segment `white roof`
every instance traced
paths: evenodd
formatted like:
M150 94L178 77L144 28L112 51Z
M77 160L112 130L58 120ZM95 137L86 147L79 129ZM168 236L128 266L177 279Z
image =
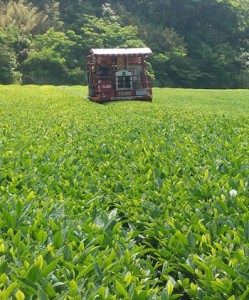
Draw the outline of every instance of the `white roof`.
M148 55L152 54L152 52L150 48L110 48L112 49L105 48L100 49L102 48L97 49L95 48L90 50L91 54L96 55L116 56L121 55Z

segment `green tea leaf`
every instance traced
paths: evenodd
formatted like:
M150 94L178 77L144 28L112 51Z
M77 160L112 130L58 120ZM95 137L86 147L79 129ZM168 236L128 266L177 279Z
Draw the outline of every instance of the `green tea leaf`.
M128 297L128 294L124 286L116 279L115 281L117 293L119 295L121 295L125 297Z
M38 296L39 300L49 300L48 296L47 295L44 291L40 285L38 288Z
M169 296L167 289L164 289L161 293L161 300L169 300L170 299Z
M46 239L47 239L47 235L46 230L45 232L42 228L37 234L38 239L41 243L45 243Z
M3 214L3 217L8 226L14 229L16 228L16 222L15 217L10 214L6 209L4 209L2 210Z
M172 294L174 289L175 281L170 277L168 281L167 280L166 289L168 296L171 296Z
M59 257L53 261L44 268L41 273L42 275L42 277L46 277L52 272L53 272L56 266L60 260L61 258Z
M60 230L61 231L57 231L53 237L53 241L54 245L56 248L60 248L63 242L63 240L62 231Z
M23 201L20 199L17 201L16 209L16 213L18 217L20 217L22 213L24 205Z
M39 274L39 272L40 272L38 267L37 265L33 265L28 272L27 279L33 282L33 283L37 282Z
M240 297L240 300L244 300L248 299L249 291L249 286Z
M24 294L21 290L17 290L17 292L15 294L16 300L24 300L25 299L25 295Z
M17 279L22 283L22 287L23 287L28 290L35 294L36 294L38 290L38 286L31 281L31 280L24 278L18 277Z
M244 227L244 234L245 238L249 241L249 221L246 221Z
M2 291L0 291L0 299L2 300L6 300L10 299L10 297L13 291L17 284L17 282L13 282L15 283L10 284L7 288Z
M223 270L229 275L235 277L237 277L237 273L235 272L233 268L232 268L226 264L222 262L218 261L217 261L213 263L213 265Z
M100 281L104 280L103 279L103 274L101 269L98 264L94 261L93 264L94 262L94 268L97 275Z

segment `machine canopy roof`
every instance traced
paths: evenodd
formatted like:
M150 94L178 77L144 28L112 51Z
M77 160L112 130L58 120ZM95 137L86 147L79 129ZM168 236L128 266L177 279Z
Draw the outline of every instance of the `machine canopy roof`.
M148 55L152 54L152 52L150 48L113 48L109 49L105 48L100 49L93 48L95 49L91 49L90 53L94 55L105 56L113 56L128 55L132 55L136 56L143 55Z

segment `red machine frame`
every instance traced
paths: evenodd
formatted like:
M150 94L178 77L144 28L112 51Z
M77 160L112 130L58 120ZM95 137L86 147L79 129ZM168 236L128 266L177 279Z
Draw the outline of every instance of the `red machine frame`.
M153 54L150 48L130 48L124 49L120 48L118 49L91 49L90 53L87 57L88 63L88 98L95 102L100 102L120 100L137 100L152 101L152 92L151 83L149 80L146 70L146 62L145 60L147 56ZM108 70L108 75L101 75L99 71L101 68L101 63L104 61Z

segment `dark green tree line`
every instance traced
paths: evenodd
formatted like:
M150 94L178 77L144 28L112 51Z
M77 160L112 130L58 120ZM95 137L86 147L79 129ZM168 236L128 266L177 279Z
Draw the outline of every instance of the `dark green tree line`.
M249 0L113 0L108 2L100 0L81 0L77 1L69 0L29 0L15 0L8 1L2 0L0 7L0 57L1 67L0 83L20 82L25 83L78 84L85 83L86 55L91 47L140 47L147 46L152 48L154 54L149 60L152 67L151 72L155 74L154 84L160 86L208 88L227 88L248 87L249 71L249 42L248 38L249 24Z
M165 0L153 1L149 0L135 1L121 1L112 1L117 9L122 5L123 15L130 21L137 19L141 20L138 25L141 30L142 38L150 42L143 34L143 28L149 19L150 27L155 29L149 32L162 32L162 28L172 28L177 35L183 39L184 43L184 52L177 56L171 52L167 60L157 62L161 70L155 67L156 76L161 84L167 83L172 86L180 86L203 87L216 88L235 87L242 86L240 79L242 46L246 38L244 34L248 27L246 16L248 12L248 1L222 1L212 0L208 1L202 0ZM164 47L160 44L164 36L155 35L155 43L151 45L158 58L164 56L169 43L165 43ZM160 49L154 44L161 46Z

